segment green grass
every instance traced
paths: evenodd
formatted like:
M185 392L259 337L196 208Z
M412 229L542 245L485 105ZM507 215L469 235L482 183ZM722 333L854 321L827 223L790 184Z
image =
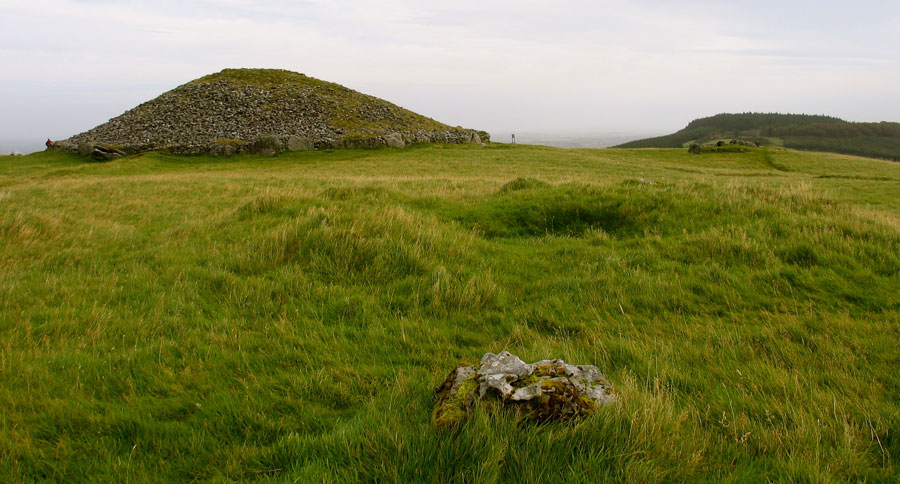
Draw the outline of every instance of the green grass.
M301 84L314 87L329 88L340 88L340 85L316 79L301 73L280 69L228 68L216 73L207 75L190 82L190 84L196 84L220 81L266 87L273 87L285 84Z
M896 482L900 473L900 348L900 165L847 156L806 153L770 148L741 153L688 154L685 150L567 150L519 145L435 146L398 150L297 152L272 158L241 156L227 159L147 153L102 164L55 152L0 159L0 481L9 482L656 482ZM556 357L601 367L619 397L616 404L575 423L536 424L481 406L462 427L441 431L432 426L433 390L460 361L477 361L484 352L506 349L530 361Z

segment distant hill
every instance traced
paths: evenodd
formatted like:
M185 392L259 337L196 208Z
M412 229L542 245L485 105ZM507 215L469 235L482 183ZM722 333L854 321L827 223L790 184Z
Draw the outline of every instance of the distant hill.
M335 84L290 71L273 69L227 69L187 83L146 102L99 126L61 142L59 148L73 150L80 144L108 145L127 152L140 152L166 148L181 153L207 152L222 146L240 148L264 137L277 139L286 146L291 139L300 146L321 148L342 147L372 147L386 144L397 145L422 142L444 142L457 143L487 140L487 133L450 126L405 109L384 100Z
M900 123L890 122L868 123L848 122L838 118L819 115L764 113L741 113L737 114L721 114L692 121L683 129L670 135L627 142L616 147L623 148L680 148L695 142L707 143L738 138L757 142L763 145L771 145L803 150L824 151L894 160L900 160Z

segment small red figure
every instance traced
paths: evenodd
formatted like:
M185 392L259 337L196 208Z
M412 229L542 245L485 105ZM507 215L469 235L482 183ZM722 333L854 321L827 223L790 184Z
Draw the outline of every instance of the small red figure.
M45 144L47 148L50 148L52 146L53 142L48 138Z

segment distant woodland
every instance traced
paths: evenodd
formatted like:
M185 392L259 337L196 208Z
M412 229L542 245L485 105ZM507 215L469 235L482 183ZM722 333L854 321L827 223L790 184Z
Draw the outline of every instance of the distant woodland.
M894 161L900 160L900 123L892 122L862 123L846 121L830 116L798 114L760 113L741 113L737 114L721 114L692 121L684 129L669 135L629 142L618 146L624 148L678 148L694 142L707 143L723 139L738 138L757 142L763 145L772 145L801 150L824 151L886 159Z

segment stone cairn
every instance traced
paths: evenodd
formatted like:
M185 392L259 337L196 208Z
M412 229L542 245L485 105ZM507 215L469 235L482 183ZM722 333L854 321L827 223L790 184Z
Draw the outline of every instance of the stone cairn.
M302 151L320 149L402 148L409 145L433 143L488 143L490 138L487 132L445 125L382 100L338 85L316 80L300 74L275 70L227 70L193 81L169 91L87 131L53 143L53 149L79 153L99 161L107 161L118 156L156 150L168 150L174 154L204 154L223 156L245 153L271 156L286 151ZM274 76L280 80L274 84L247 84L232 77L231 71L258 76Z
M541 421L558 419L565 420L590 414L615 400L610 385L597 367L590 365L570 365L561 360L543 360L529 364L505 350L499 354L486 353L477 367L462 365L453 370L436 390L437 401L433 414L433 423L439 427L448 427L463 422L477 402L491 402L514 408L527 418Z

